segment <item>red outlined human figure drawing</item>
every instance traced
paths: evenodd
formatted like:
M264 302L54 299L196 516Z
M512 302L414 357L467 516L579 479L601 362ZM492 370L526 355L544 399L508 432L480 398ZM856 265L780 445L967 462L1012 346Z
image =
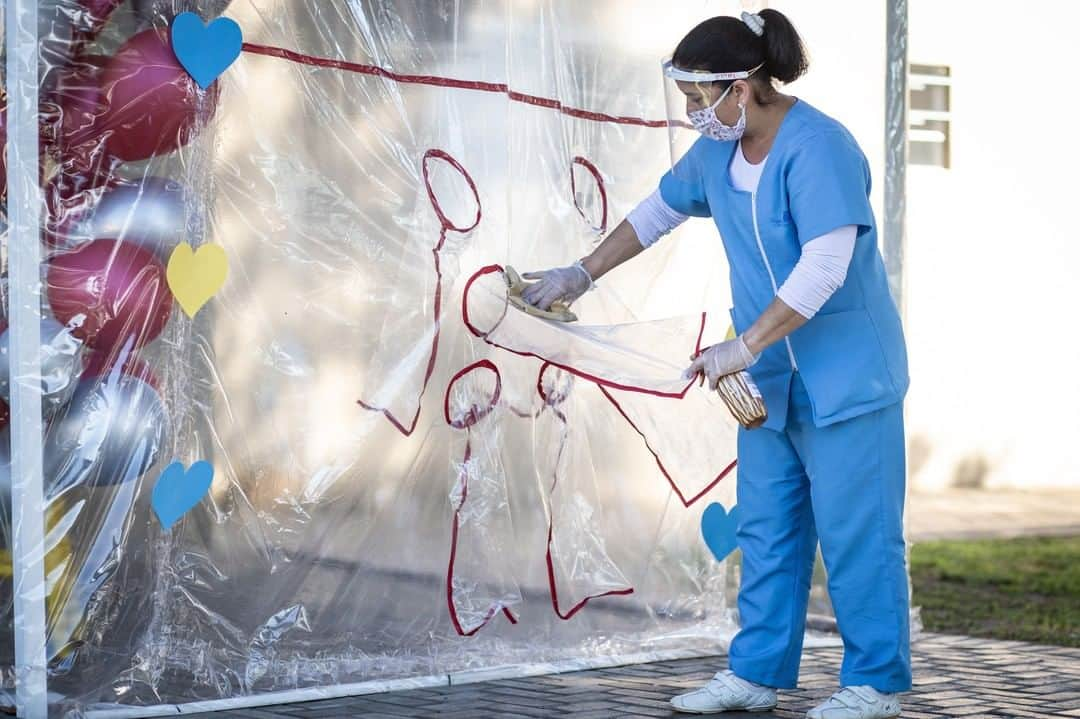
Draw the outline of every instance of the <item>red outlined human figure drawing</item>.
M548 521L546 562L551 599L554 611L562 620L569 620L592 600L600 597L633 594L629 581L610 557L598 525L600 505L596 496L595 471L589 458L588 433L580 418L575 422L566 412L575 412L567 406L573 404L575 377L545 362L539 373L536 389L544 405L534 420L536 467L542 486L547 490L546 509Z
M546 554L552 605L559 618L570 619L595 597L630 594L632 587L608 556L590 521L593 504L586 490L593 477L577 475L579 466L592 465L576 454L589 452L585 423L575 421L573 384L594 383L613 409L637 435L684 506L690 506L703 497L734 468L733 421L711 393L689 391L693 384L672 371L700 346L707 318L684 318L622 327L561 326L508 310L503 296L491 326L481 329L470 315L470 291L478 279L499 273L503 268L490 264L469 278L462 300L462 320L472 334L494 348L541 361L536 390L543 404L535 414L516 411L500 402L502 377L490 359L473 363L449 379L444 395L444 420L457 431L461 445L451 468L454 479L449 501L453 519L446 588L450 618L458 634L473 635L500 614L513 624L519 621L511 608L522 601L506 548L497 544L513 536L507 504L507 473L499 452L499 434L527 420L554 440L536 455L536 470L547 488L548 533ZM444 262L443 253L450 232L466 237L480 225L482 212L476 183L459 161L442 149L428 149L421 161L426 194L439 225L438 237L429 250L434 286L428 280L432 314L420 337L395 337L395 346L409 349L406 357L393 357L389 348L378 348L381 363L392 371L393 383L380 382L375 371L360 406L381 413L403 436L411 436L418 425L424 396L436 370L444 317ZM311 66L367 75L395 82L505 95L508 101L546 108L577 120L666 129L668 121L613 115L568 106L556 99L516 92L504 83L399 73L378 66L313 56L281 48L245 43L243 51ZM602 174L593 162L579 155L570 160L570 186L575 209L595 232L606 233L609 221L609 199ZM476 204L474 219L452 222L434 187L431 172L438 167L459 174ZM672 430L688 413L716 418L688 445L685 432ZM587 550L590 569L570 568L561 558L567 549ZM581 205L578 181L587 174L595 184L595 201ZM532 343L519 343L505 325L531 322ZM636 332L645 333L641 346L619 343Z
M570 173L571 192L575 207L582 218L599 235L606 234L608 226L608 199L604 180L598 168L591 161L581 156L576 156L571 160ZM596 218L591 218L581 204L579 197L575 169L577 167L582 167L594 181L596 191L599 201L599 207Z
M521 595L514 578L511 553L503 543L513 537L506 486L507 474L500 455L499 418L489 416L501 411L502 376L495 364L488 360L481 360L462 369L449 381L444 398L444 419L449 426L462 431L464 438L460 461L452 461L451 471L455 478L450 498L453 514L446 584L448 610L455 630L462 636L471 636L485 626L500 612L513 624L518 620L509 607L521 602Z
M393 395L383 400L359 400L358 403L366 409L382 412L389 422L407 437L415 430L419 418L423 396L433 375L438 354L442 323L443 285L443 272L440 254L446 242L448 231L466 235L478 226L482 218L482 209L476 185L471 176L457 160L443 150L429 149L422 158L422 173L428 198L440 225L439 237L431 249L435 282L433 294L433 317L429 326L425 329L427 342L420 341L422 345L431 347L426 358L380 358L394 364L396 373L409 376L407 380L392 383ZM435 163L444 163L458 173L465 182L475 201L475 217L468 225L456 225L443 208L433 186L432 169ZM394 346L410 348L417 345L398 334L394 334ZM402 412L401 407L406 407L412 418ZM419 364L423 363L422 374Z

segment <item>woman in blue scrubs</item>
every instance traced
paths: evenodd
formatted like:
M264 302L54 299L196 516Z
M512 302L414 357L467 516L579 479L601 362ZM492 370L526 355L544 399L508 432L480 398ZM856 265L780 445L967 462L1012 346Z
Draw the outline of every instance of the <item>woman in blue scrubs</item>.
M702 136L662 179L657 192L638 206L590 255L569 266L529 274L524 299L545 310L555 300L574 301L610 270L635 256L690 216L713 218L730 263L735 338L710 347L692 361L687 374L705 376L714 389L721 376L747 369L761 390L769 415L763 428L740 431L738 441L738 544L742 551L742 577L738 603L741 629L731 643L729 667L699 689L672 699L674 709L689 713L768 710L776 705L776 690L796 687L816 545L820 542L828 574L828 587L845 649L838 692L807 714L810 719L873 719L900 715L897 693L910 690L909 607L903 528L905 462L902 402L908 386L906 351L899 314L890 295L869 199L870 172L862 151L843 125L801 100L778 92L777 85L795 80L808 69L803 43L787 18L775 10L711 19L694 28L679 44L664 72L686 97L686 114Z

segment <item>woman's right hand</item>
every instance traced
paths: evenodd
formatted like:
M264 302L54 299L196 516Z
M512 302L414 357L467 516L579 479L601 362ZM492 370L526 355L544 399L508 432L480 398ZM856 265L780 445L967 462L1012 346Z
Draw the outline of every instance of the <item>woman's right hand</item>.
M545 311L549 310L552 303L560 299L568 305L579 298L593 286L593 280L580 261L572 265L538 272L531 272L521 275L526 280L536 280L522 291L522 299L531 305Z

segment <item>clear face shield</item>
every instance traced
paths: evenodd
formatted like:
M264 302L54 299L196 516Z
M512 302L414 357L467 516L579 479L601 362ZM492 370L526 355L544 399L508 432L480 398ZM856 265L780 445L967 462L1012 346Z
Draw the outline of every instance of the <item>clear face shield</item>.
M716 140L736 139L742 128L721 124L715 113L716 108L730 92L733 81L750 78L762 65L743 71L717 73L682 69L674 66L671 59L663 60L662 67L670 149L673 172L677 178L687 173L687 168L679 162L693 144L703 136Z

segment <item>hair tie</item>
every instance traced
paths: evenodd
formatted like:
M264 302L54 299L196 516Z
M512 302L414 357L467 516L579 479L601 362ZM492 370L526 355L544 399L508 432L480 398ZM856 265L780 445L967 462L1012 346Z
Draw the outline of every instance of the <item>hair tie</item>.
M754 13L754 14L743 11L741 14L741 20L753 33L759 37L763 36L765 24L763 18L758 14Z

